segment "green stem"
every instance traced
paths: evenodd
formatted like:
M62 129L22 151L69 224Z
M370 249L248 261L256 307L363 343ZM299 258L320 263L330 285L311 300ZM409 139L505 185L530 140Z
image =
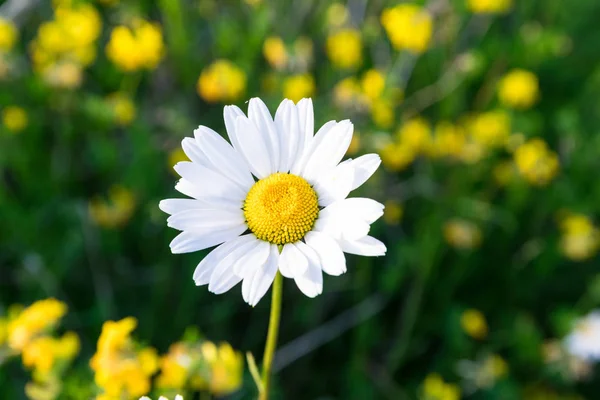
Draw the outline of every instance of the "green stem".
M268 332L263 359L262 374L262 390L259 396L259 400L268 400L270 386L271 368L277 343L280 319L282 298L282 290L283 282L281 274L277 271L272 288L272 297L271 308Z

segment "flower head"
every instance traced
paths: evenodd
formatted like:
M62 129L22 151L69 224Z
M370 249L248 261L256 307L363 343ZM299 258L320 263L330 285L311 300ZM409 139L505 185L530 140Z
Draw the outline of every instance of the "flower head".
M217 60L202 71L197 83L197 89L200 96L206 101L211 103L227 101L236 101L242 96L246 89L246 76L243 70L228 60Z
M600 247L600 233L598 229L587 216L580 214L568 214L561 222L561 227L562 235L560 241L560 248L563 254L569 258L576 261L584 261L594 256Z
M480 228L475 224L466 220L456 218L446 222L443 230L446 241L452 246L459 249L472 249L477 247L480 245L482 238L482 234Z
M510 107L522 109L526 109L532 106L537 100L539 96L539 86L537 77L532 73L528 71L520 69L516 69L511 71L501 79L498 88L498 95L502 103Z
M308 74L300 74L291 76L285 79L283 83L283 94L285 98L288 98L295 102L299 101L303 98L313 96L316 89L314 79L312 75Z
M596 362L600 360L600 311L595 310L584 317L577 321L574 329L564 340L565 347L568 353L583 360Z
M515 151L513 157L519 173L528 181L534 185L541 186L545 186L555 177L558 172L559 166L559 162L557 154L550 150L546 142L538 138L534 138L519 146Z
M461 326L465 333L472 337L476 339L483 339L487 336L488 332L488 328L486 320L484 315L478 310L472 309L468 309L463 312L461 316L460 321Z
M431 38L433 27L432 17L428 12L418 5L405 3L384 10L381 16L381 22L394 48L398 50L407 50L417 54L422 53L428 49Z
M7 130L14 133L18 133L22 131L27 127L28 123L28 119L27 112L23 108L16 106L7 106L2 111L2 123Z
M482 13L493 14L504 13L510 10L512 6L512 0L466 0L467 6L472 13Z
M211 129L201 126L194 132L195 138L185 138L181 146L192 161L179 163L174 168L183 177L176 186L177 190L193 199L164 199L159 207L169 215L168 226L182 231L171 243L172 253L184 253L197 251L218 245L196 268L194 279L197 285L208 285L210 291L219 295L242 281L243 299L253 306L264 296L278 271L285 277L294 279L300 290L310 298L322 293L323 273L339 275L346 271L344 252L369 256L385 255L386 247L368 234L370 225L383 214L383 205L366 198L346 198L350 192L364 183L375 172L381 161L374 153L353 160L341 161L352 139L353 125L348 120L327 122L315 135L312 102L306 98L295 104L288 99L281 103L273 119L261 99L250 99L248 117L236 106L226 106L224 114L226 127L232 146Z
M329 58L335 67L342 69L348 69L356 67L362 62L362 40L360 34L360 32L354 29L343 29L332 34L327 38L326 45L326 51Z
M18 31L16 27L12 21L0 18L0 52L7 52L11 50L17 40L18 36Z
M7 335L9 346L13 349L19 351L23 350L35 337L58 322L65 314L67 310L66 304L55 299L52 298L38 301L26 308L13 319L10 320L7 327Z
M112 30L109 41L106 47L106 53L108 57L117 67L126 72L136 71L142 69L155 69L161 60L164 54L164 45L161 27L157 24L141 20L136 20L132 27L124 26L117 26Z

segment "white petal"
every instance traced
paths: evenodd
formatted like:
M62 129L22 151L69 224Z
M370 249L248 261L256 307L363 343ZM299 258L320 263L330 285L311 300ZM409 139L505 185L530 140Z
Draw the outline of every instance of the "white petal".
M214 209L192 209L174 214L167 219L167 225L172 228L183 231L188 230L197 233L210 233L211 231L224 229L245 224L245 218L242 210Z
M278 270L279 258L279 251L277 245L270 245L270 250L268 258L265 263L258 268L252 275L245 277L242 286L242 294L245 301L252 306L255 306L266 293L271 285Z
M235 265L246 258L248 254L254 254L256 249L262 244L252 235L247 235L252 237L246 240L242 244L231 250L229 254L225 255L215 268L210 278L209 286L208 290L216 294L220 294L226 292L242 280L241 276L235 274L234 269Z
M204 197L222 199L225 201L234 201L239 203L240 207L247 193L240 186L225 178L217 172L192 162L179 162L174 167L177 173L187 181L195 186L193 191L196 195L195 198L201 199Z
M240 236L224 243L213 250L199 263L194 272L193 278L197 286L208 284L211 276L216 266L227 256L233 251L239 247L242 247L248 243L257 240L251 233L246 235Z
M171 215L176 213L193 209L201 209L206 208L206 204L201 201L194 199L185 199L177 198L175 199L169 199L161 200L159 204L159 209L166 213Z
M229 105L224 107L224 120L227 133L231 143L235 149L239 149L240 145L237 137L238 135L235 122L238 116L245 116L242 110L238 107L233 105Z
M307 162L318 143L320 143L329 131L338 125L336 121L329 121L322 126L314 136L312 131L308 137L305 131L305 136L304 149L298 156L291 172L300 176ZM312 116L312 101L311 106L310 113ZM313 123L314 126L314 120Z
M235 210L240 209L243 205L243 200L234 198L206 197L206 193L201 187L181 178L175 186L176 190L185 195L194 198L192 199L178 199L183 200L195 201L203 206L199 208L223 208ZM177 199L168 199L172 201Z
M177 254L193 252L205 249L222 243L231 240L240 235L247 229L246 224L239 226L225 229L206 234L197 234L193 232L189 232L185 231L176 236L170 244L170 247L173 254Z
M338 240L345 238L351 240L355 240L367 236L370 230L370 225L362 220L354 218L348 219L350 218L344 219L339 216L326 218L319 216L313 228L315 231L322 232Z
M304 139L300 132L300 127L298 119L298 111L292 100L284 99L281 103L276 112L275 117L275 122L280 140L279 144L280 152L279 172L288 172L296 158L298 151L300 139Z
M279 269L282 275L287 278L293 278L302 275L308 267L308 261L302 252L292 243L284 245L279 260Z
M278 133L273 119L267 107L261 99L257 98L253 98L249 100L248 117L255 125L259 131L267 133L268 137L269 151L271 155L271 171L277 171L280 163L280 154Z
M318 195L319 206L325 207L339 200L343 200L347 197L351 190L354 179L355 169L347 163L341 163L333 169L325 173L319 177L317 182L314 184L314 188Z
M377 169L381 163L380 155L374 154L366 154L350 161L349 164L355 169L354 180L351 190L353 190L357 188L366 182L373 174Z
M304 274L295 277L294 279L299 289L308 297L312 298L322 293L323 285L323 277L319 257L315 251L303 242L297 242L296 244L298 248L306 257L308 261L308 267Z
M313 231L306 234L305 238L306 244L314 250L318 254L320 261L322 270L329 275L338 276L346 272L346 262L345 257L341 248L336 240L329 236L320 232Z
M314 133L314 119L313 104L311 98L303 98L297 103L296 107L298 111L298 116L300 128L300 132L304 139L302 142L302 146L299 147L299 151L298 156L302 154L307 147L311 145L311 141L313 137Z
M354 241L342 239L340 243L342 250L347 253L365 256L381 256L385 255L386 251L386 247L383 243L376 239L370 236L366 236L362 238Z
M255 183L246 164L238 152L235 151L231 145L216 132L209 128L204 126L199 126L194 132L195 139L201 150L217 172L234 181L247 190Z
M334 168L342 159L348 148L352 138L353 130L353 125L348 119L339 123L323 136L318 144L316 136L313 144L312 151L301 175L311 183L315 183L320 175Z
M203 166L207 168L211 168L211 164L195 139L187 137L182 140L182 148L187 157L193 162Z
M382 216L384 211L384 205L374 200L367 198L348 198L334 203L319 212L319 217L326 218L336 216L342 219L346 219L350 218L355 219L360 219L370 224L372 223Z
M239 116L236 120L236 129L238 144L236 150L242 154L247 162L252 173L260 179L267 177L274 171L271 166L271 158L268 141L270 136L265 132L260 132L256 127L253 122L244 116Z
M257 243L241 258L233 266L233 273L242 278L252 275L254 271L264 264L269 255L270 247L270 243L257 239Z

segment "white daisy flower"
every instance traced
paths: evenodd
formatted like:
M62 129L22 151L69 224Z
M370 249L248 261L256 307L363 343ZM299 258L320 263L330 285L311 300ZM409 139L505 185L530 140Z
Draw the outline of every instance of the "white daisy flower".
M565 347L568 353L585 361L600 361L600 311L594 311L582 318L577 322L575 328L564 340Z
M160 209L169 214L168 226L183 231L169 244L173 253L188 253L219 245L200 262L192 276L197 286L208 284L209 291L218 294L226 292L241 281L244 300L253 306L266 294L278 270L285 277L294 279L299 289L310 298L322 293L323 273L336 276L347 272L344 252L367 256L382 256L386 251L384 244L369 235L370 224L382 216L384 205L367 198L346 198L350 192L364 183L375 171L381 162L378 155L370 154L341 162L352 138L353 126L349 120L327 122L314 135L314 120L312 100L303 98L297 105L286 99L279 106L273 119L266 106L259 98L249 100L248 117L237 106L226 106L224 110L225 125L231 144L210 128L201 126L194 131L194 138L184 138L181 147L192 162L179 162L174 168L181 178L174 188L192 199L169 199L161 201Z

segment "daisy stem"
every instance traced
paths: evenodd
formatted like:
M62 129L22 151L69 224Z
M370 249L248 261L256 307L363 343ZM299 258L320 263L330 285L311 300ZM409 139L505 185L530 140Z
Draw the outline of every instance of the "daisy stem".
M266 345L263 358L262 377L262 390L259 396L259 400L267 400L269 397L271 371L271 367L276 347L278 335L281 311L282 293L282 289L283 283L281 274L277 271L272 288L272 298L269 325Z

